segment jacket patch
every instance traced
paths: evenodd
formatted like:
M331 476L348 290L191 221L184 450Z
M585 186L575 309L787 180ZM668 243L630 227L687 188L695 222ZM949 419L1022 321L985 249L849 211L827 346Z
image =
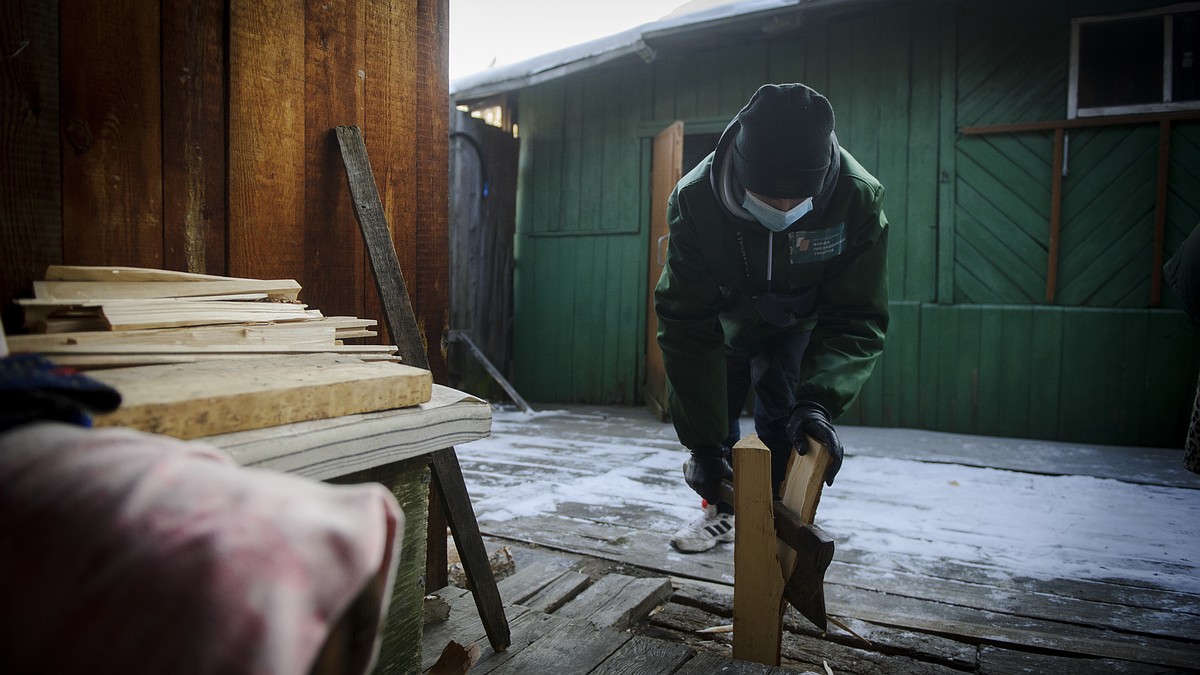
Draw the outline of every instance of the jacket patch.
M790 263L798 264L822 261L827 260L841 254L845 247L845 221L833 227L821 230L807 231L799 231L788 233L790 257Z

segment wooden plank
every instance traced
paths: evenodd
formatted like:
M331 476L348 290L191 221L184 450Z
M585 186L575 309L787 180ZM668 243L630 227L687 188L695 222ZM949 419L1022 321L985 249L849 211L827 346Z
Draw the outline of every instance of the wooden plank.
M337 340L349 336L349 331L339 331L334 324L327 324L324 319L311 321L250 325L227 325L121 331L95 331L16 335L9 341L15 351L38 351L59 346L75 345L128 344L213 345L218 344L333 344Z
M771 452L755 434L743 438L734 446L734 504L737 515L737 526L735 535L734 566L736 571L733 621L734 631L734 658L770 665L779 665L782 599L784 579L776 553L776 539L772 506L771 473Z
M332 344L314 345L288 344L224 344L188 345L166 344L100 344L48 346L38 351L48 355L58 355L101 354L116 355L225 354L259 354L322 353L361 354L392 354L397 350L392 345L336 345Z
M631 634L610 628L597 628L585 621L568 621L549 632L491 672L499 674L523 675L529 673L587 673L604 661L631 639Z
M385 218L392 229L392 243L398 254L402 270L415 270L419 259L414 230L418 211L416 181L411 179L418 174L417 143L427 141L417 131L417 116L426 104L414 93L418 63L437 52L423 50L415 37L414 23L416 10L413 3L399 5L393 0L368 0L361 4L365 17L361 30L366 52L371 56L360 65L364 105L361 126L368 148L374 156L373 168L385 210ZM372 280L370 266L366 264L362 266L364 295L361 316L383 317L383 305ZM419 295L423 289L413 290Z
M256 278L298 277L303 283L306 272L303 241L309 225L304 222L305 156L304 10L299 0L268 0L257 3L228 3L228 209L228 274Z
M102 3L69 3L61 10L61 94L63 233L63 260L70 264L114 264L159 267L162 262L162 182L161 33L160 4L131 0Z
M300 285L293 279L278 279L276 280L184 281L180 282L164 281L138 283L86 281L81 282L59 281L35 281L33 285L35 298L53 300L95 300L118 299L174 298L228 295L251 293L265 293L270 297L296 300L301 289Z
M513 645L503 652L495 652L487 642L485 637L481 636L474 642L482 648L480 662L470 670L471 675L485 675L502 666L522 652L527 647L537 642L540 638L567 623L567 620L537 611L520 612L520 608L513 607L511 624L513 639Z
M168 267L192 272L220 274L225 271L225 239L227 222L225 137L227 54L225 50L225 0L164 0L161 4L162 19L163 231L163 264Z
M371 263L376 286L383 303L385 323L405 362L426 369L429 364L424 337L419 331L412 304L392 240L361 132L357 127L341 126L336 131L355 208L355 212Z
M1045 301L1049 304L1054 304L1058 286L1058 275L1060 238L1062 219L1063 177L1065 146L1065 134L1062 126L1054 129L1053 156L1051 164L1052 179L1048 243Z
M369 59L363 39L365 0L344 0L334 3L317 0L303 0L304 76L304 179L303 193L304 243L302 253L311 291L308 300L317 306L339 313L357 313L363 310L362 303L368 283L362 238L356 236L351 199L346 187L345 172L334 128L340 125L363 123L365 79L359 75Z
M429 372L398 364L382 363L367 364L351 357L335 355L272 356L251 362L231 361L122 369L93 373L94 378L116 388L122 394L122 406L115 412L95 418L96 426L125 426L184 439L323 418L416 405L430 399L432 383Z
M305 310L299 305L280 304L277 309L265 309L261 307L187 307L141 308L130 305L104 305L103 318L111 330L127 330L229 324L260 321L297 321L317 319L321 317L319 310ZM236 303L240 305L265 305L275 303Z
M1007 649L984 645L979 648L978 669L975 671L981 675L1006 675L1012 673L1070 673L1074 675L1108 675L1114 673L1120 673L1124 675L1170 675L1174 673L1195 673L1193 669L1183 670L1114 659L1100 659L1056 656L1011 649Z
M565 604L574 598L592 582L586 574L572 570L559 575L531 596L522 603L530 608L545 612L555 612Z
M566 571L561 563L557 561L537 561L529 565L521 567L512 574L499 581L497 587L505 604L521 604Z
M611 626L620 630L624 630L641 621L656 606L670 596L671 584L666 578L637 578L619 574L607 574L578 596L564 605L554 613L559 616L586 620L599 627Z
M479 643L482 648L488 648L486 641L487 632L468 592L451 586L433 592L438 596L446 599L451 608L451 615L448 621L426 627L424 633L421 637L422 648L421 671L428 670L437 660L443 648L451 640L464 644ZM510 608L515 627L518 622L528 625L531 620L545 631L549 628L545 623L537 620L544 614L518 606ZM559 625L560 621L556 621L549 626ZM481 652L481 662L485 660Z
M146 366L162 366L174 364L196 364L217 361L254 361L264 358L264 354L244 353L214 353L208 354L190 353L178 354L55 354L47 355L48 359L59 366L89 371L107 369L121 369ZM372 353L353 355L360 361L374 363L400 363L399 357L389 354Z
M471 587L474 600L487 631L490 644L495 651L502 652L511 644L511 635L500 596L488 560L457 457L453 448L448 448L431 453L432 471L442 506Z
M248 279L200 273L184 272L166 269L120 266L55 265L47 266L43 279L47 281L62 281L83 282L87 281L122 282L157 282L170 281L174 282L195 281L250 281Z
M415 562L424 558L426 509L429 475L427 463L424 457L417 457L330 479L333 483L349 485L373 482L382 484L392 492L405 516L405 528L400 542L401 554L385 624L380 630L381 644L378 662L373 672L382 675L408 675L417 672L421 659L424 590L421 580L422 567Z
M710 675L715 672L724 675L784 675L790 671L779 668L756 663L739 660L731 661L726 657L710 652L699 652L696 656L685 663L675 674L680 675Z
M19 310L10 303L13 298L28 294L30 282L37 278L44 265L62 261L62 209L59 82L60 56L59 3L46 1L0 2L0 43L7 46L0 62L0 129L0 318L12 330L21 325Z
M440 346L428 353L428 366L437 382L446 382L447 373L443 348L448 321L448 154L449 150L448 129L449 121L448 32L445 28L449 20L449 0L417 0L415 14L416 40L419 58L415 68L416 126L416 149L417 169L414 175L404 177L416 183L415 237L406 243L419 253L416 266L410 267L414 281L414 307L427 344ZM398 234L402 229L394 224Z
M633 637L588 675L670 675L695 654L695 650L683 644L637 635Z
M1170 667L1191 668L1195 661L1195 645L1178 640L1095 629L1064 622L1033 619L973 608L961 607L936 601L921 600L837 585L828 585L827 599L831 614L854 616L862 620L919 631L960 636L964 639L986 641L991 644L1024 649L1050 650L1093 657L1122 659Z

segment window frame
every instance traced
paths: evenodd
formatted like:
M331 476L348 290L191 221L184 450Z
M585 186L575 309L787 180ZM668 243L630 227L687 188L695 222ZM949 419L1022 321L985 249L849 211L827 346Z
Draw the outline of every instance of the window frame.
M1185 2L1146 10L1112 15L1080 17L1071 19L1069 86L1068 91L1068 119L1147 113L1188 111L1200 109L1200 100L1176 102L1171 100L1173 84L1173 55L1174 14L1200 11L1200 2ZM1162 17L1163 37L1162 71L1163 77L1163 88L1160 102L1141 104L1083 108L1078 106L1080 28L1086 24L1129 20L1156 16Z

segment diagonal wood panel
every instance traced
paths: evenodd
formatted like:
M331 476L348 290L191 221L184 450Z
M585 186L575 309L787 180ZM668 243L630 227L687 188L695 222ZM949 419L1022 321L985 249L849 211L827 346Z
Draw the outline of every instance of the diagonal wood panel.
M1044 288L1050 200L1049 160L1051 144L1044 134L1035 134L1036 138L998 137L967 139L960 142L957 162L957 185L955 265L956 301L983 303L997 302L1025 304L1036 302ZM1030 150L1040 143L1043 151Z
M1144 307L1148 303L1154 232L1154 212L1158 134L1156 124L1078 131L1070 133L1068 174L1064 181L1062 244L1059 265L1059 304Z

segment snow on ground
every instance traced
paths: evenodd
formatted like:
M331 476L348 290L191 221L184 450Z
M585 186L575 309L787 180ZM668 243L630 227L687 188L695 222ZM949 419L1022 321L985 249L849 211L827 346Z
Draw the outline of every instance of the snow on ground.
M834 485L824 490L817 522L839 538L839 545L865 552L886 568L890 559L942 558L1012 576L1118 581L1200 594L1200 490L1153 486L1087 476L1059 476L885 457L858 455L848 446L846 462ZM649 433L621 435L581 431L550 423L563 413L495 412L491 437L459 447L480 523L553 513L564 503L609 507L614 515L634 509L651 514L652 528L668 532L697 514L697 498L683 482L680 468L685 456L668 424L650 428Z

